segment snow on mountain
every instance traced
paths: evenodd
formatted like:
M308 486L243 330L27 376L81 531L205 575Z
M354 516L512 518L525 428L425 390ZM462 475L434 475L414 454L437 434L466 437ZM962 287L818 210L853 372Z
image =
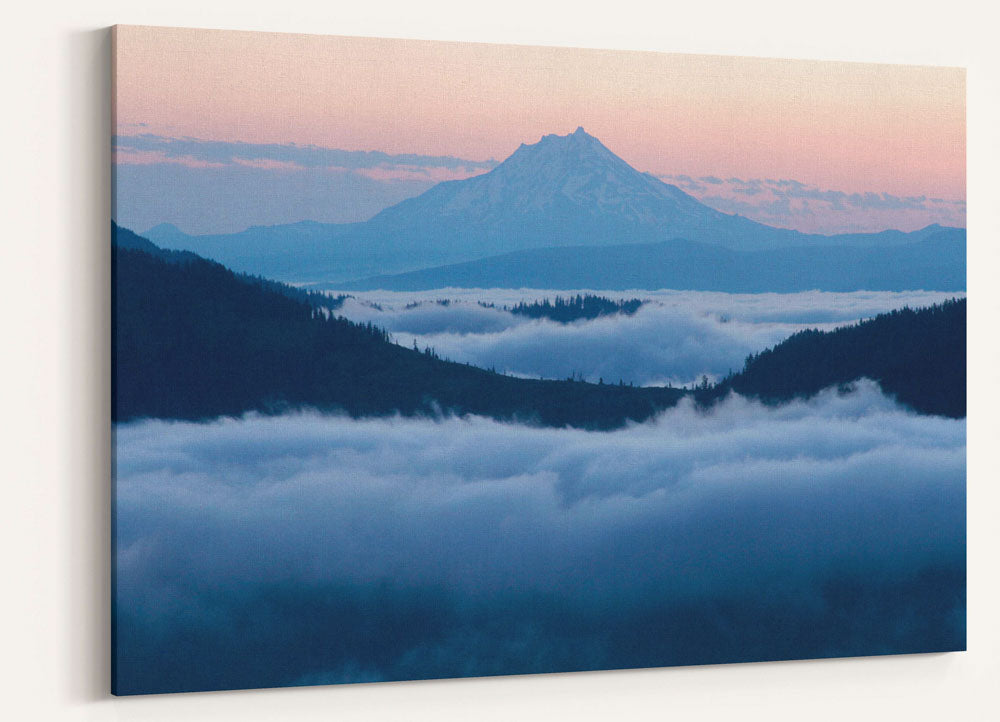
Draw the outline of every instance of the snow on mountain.
M487 224L554 213L562 217L571 206L585 217L602 216L642 225L685 218L689 220L725 216L702 204L676 187L633 168L581 127L567 136L547 135L533 145L522 144L512 155L490 172L464 180L442 183L419 196L385 210L372 220L377 223L412 222L415 213L437 218L460 219L465 223Z

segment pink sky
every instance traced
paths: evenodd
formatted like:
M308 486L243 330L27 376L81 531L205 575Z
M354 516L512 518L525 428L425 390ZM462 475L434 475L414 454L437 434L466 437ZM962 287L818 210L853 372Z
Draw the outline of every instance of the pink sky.
M453 156L476 160L505 158L523 142L536 142L544 133L568 133L581 125L636 168L653 173L796 179L825 188L965 199L965 71L960 69L553 48L118 26L116 120L120 132L129 133L141 122L147 132L225 141L314 144L332 148Z

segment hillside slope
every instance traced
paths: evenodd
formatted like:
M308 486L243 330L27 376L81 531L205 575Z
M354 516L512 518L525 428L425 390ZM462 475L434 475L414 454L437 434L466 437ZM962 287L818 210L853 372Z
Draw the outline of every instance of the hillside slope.
M187 254L183 259L170 261L134 246L113 246L112 347L113 379L112 419L117 422L144 417L204 419L253 411L275 413L298 408L342 410L354 416L451 412L550 425L600 429L615 428L630 420L642 420L676 403L684 392L672 389L601 385L579 382L518 379L438 358L431 350L418 351L393 344L382 330L336 318L302 300L236 274L218 264Z
M923 413L960 418L966 415L967 362L966 341L966 320L967 302L964 298L917 310L906 308L879 315L861 323L827 332L808 330L795 334L773 348L747 358L743 370L712 388L699 391L697 396L703 401L719 398L730 391L775 403L810 396L826 388L868 378L877 381L883 390L908 406Z

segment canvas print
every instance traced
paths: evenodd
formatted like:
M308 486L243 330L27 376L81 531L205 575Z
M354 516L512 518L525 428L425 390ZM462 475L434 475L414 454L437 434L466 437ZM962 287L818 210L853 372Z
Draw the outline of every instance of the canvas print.
M113 30L112 387L113 456L112 692L134 694L670 666L963 650L966 643L966 302L965 71L948 68L122 26Z

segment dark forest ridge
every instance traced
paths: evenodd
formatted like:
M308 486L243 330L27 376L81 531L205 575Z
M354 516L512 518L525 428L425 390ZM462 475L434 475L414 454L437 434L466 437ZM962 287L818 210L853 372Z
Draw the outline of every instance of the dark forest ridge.
M811 396L826 388L868 378L878 382L883 391L907 406L922 413L965 418L967 381L966 322L967 300L962 298L916 310L904 307L859 323L829 331L807 330L795 334L773 348L748 357L742 371L724 380L713 388L699 390L697 395L702 401L717 399L730 390L772 403Z
M395 345L383 330L337 318L302 297L277 290L278 284L235 274L219 264L188 254L168 254L137 242L135 234L115 228L113 235L124 243L113 246L113 421L124 421L146 417L201 420L255 411L273 413L306 408L346 412L353 416L456 413L556 426L607 429L646 419L677 402L684 394L681 390L515 378L438 358L430 348L420 351Z
M243 282L258 286L295 300L305 303L314 308L322 308L331 311L338 309L348 297L347 295L332 296L325 293L296 288L280 282L274 281L258 276L245 273L235 273L236 277ZM173 251L160 248L145 238L128 229L120 227L112 221L112 243L115 248L143 251L169 263L189 263L195 261L205 260L196 254L186 251Z
M287 281L341 283L381 274L398 273L470 261L531 249L571 246L597 247L657 243L681 238L723 250L746 252L820 247L888 247L919 242L943 229L937 225L909 233L889 230L879 233L820 235L773 227L711 208L675 186L634 168L581 128L567 136L547 135L533 145L524 145L491 171L462 180L441 182L422 194L391 206L364 223L326 224L309 221L279 226L250 228L237 234L189 236L163 223L150 231L151 240L165 247L196 252L238 270Z

